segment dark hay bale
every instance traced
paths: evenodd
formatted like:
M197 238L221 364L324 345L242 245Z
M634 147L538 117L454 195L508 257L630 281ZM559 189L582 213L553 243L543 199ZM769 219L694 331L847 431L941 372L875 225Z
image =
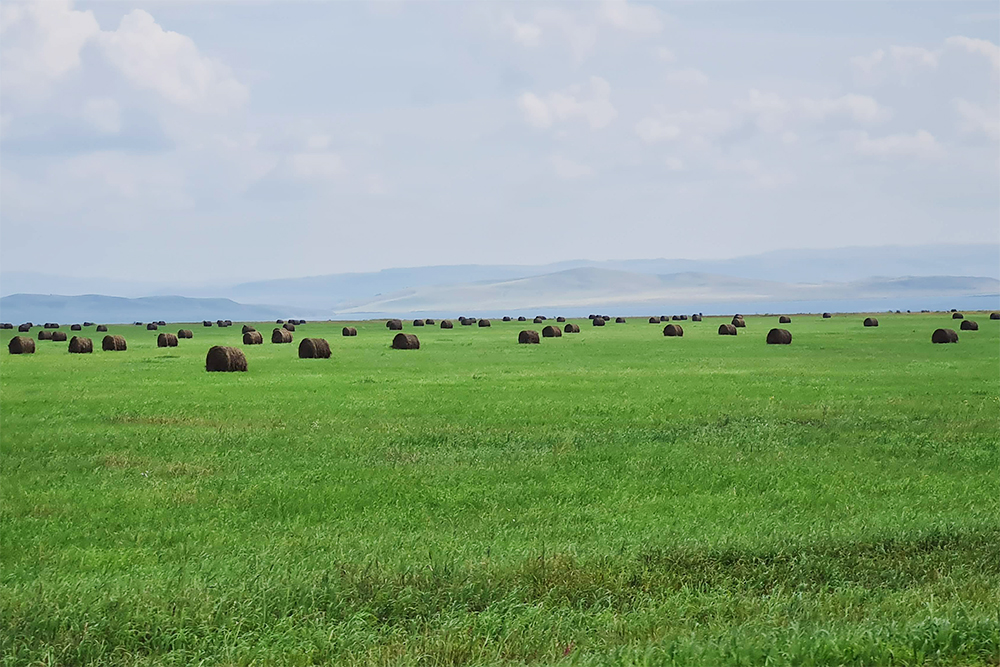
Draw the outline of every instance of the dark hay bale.
M539 320L546 321L548 318L546 316L540 315L538 315L537 314L536 319L541 319Z
M52 340L52 331L43 329L38 332L38 340Z
M718 333L720 335L728 335L737 336L737 328L732 324L728 323L724 323L719 326Z
M653 316L655 317L650 317L647 322L653 324L657 324L661 323L661 319L659 317Z
M293 332L295 331L295 326L294 324L290 322L286 322L283 326L282 328L286 330L286 331Z
M263 343L263 337L261 333L257 331L249 331L243 334L243 345L259 345Z
M393 338L392 345L392 349L411 350L419 349L420 346L419 341L416 335L412 334L399 333Z
M609 322L611 320L610 316L606 315L601 316L601 317L605 322Z
M154 331L158 329L158 324L151 322L146 325L146 330Z
M664 322L668 322L670 319L670 317L666 315L661 315L660 318L661 323Z
M401 320L395 319L391 319L386 322L387 329L397 331L402 330L402 324Z
M216 325L221 328L223 328L227 326L225 322L225 321L220 319L216 321Z
M51 323L45 323L42 328L49 329L56 329L60 328L58 323L53 323L49 322Z
M704 319L703 318L701 314L693 314L691 317L691 321L694 322L700 322Z
M822 315L822 318L827 319L832 318L832 314L828 312L824 312Z
M557 326L548 325L543 328L542 332L542 336L550 338L558 337L562 337L562 330Z
M977 322L970 320L963 320L960 326L960 330L965 331L978 331L979 327Z
M527 319L523 316L519 316L517 319L517 321L521 322L525 322L526 320Z
M538 332L533 330L523 330L519 333L518 340L518 344L539 344L540 340Z
M958 335L954 330L941 328L934 331L932 335L932 343L958 343Z
M745 322L741 316L737 317L734 317L732 321L732 325L738 328L745 328L746 326Z
M994 312L990 314L990 320L1000 320L1000 312Z
M161 320L156 323L160 326L166 326L166 322L162 320ZM232 324L228 322L227 320L227 324Z
M768 333L766 337L766 344L791 344L792 340L792 334L787 330L777 328L773 328Z
M425 321L421 319L415 319L411 324L415 327L421 327L425 326Z
M779 319L779 323L786 324L791 322L791 318L787 316L780 316Z
M669 324L663 330L663 336L674 337L682 337L684 333L681 325Z
M542 323L545 321L543 319L539 317L535 317L533 320L533 323L538 324Z
M863 327L878 327L879 323L877 319L872 317L867 317L863 322Z
M141 326L145 323L137 321L133 323L137 326Z
M592 320L599 316L594 314L590 314L589 316L588 314L588 319Z
M177 332L178 339L193 339L193 333L191 330L181 329Z
M605 321L602 317L595 317L592 321L592 325L598 327L600 327L605 326L606 322Z
M572 323L567 323L563 329L564 333L580 333L580 329L579 325Z
M245 334L249 332L256 331L255 327L254 327L250 325L243 325L241 333Z
M504 316L502 319L503 322L509 322L511 321L511 317L509 316Z
M688 316L686 315L680 315L679 318L682 321L686 321L688 320Z
M680 316L676 315L672 315L670 319L672 321L680 321Z
M491 327L491 323L490 320L486 319L480 319L478 323L479 328L480 327L485 328Z
M463 326L470 326L476 323L476 319L462 318L460 320L460 324Z
M435 324L435 320L429 318L425 320L426 325L431 326L432 326Z
M99 325L95 328L97 332L107 332L108 330L107 326L105 325Z
M953 312L951 313L957 312L957 309L951 309L950 312Z
M271 339L272 343L277 344L289 343L293 342L293 337L291 332L283 328L275 328L272 332L272 337Z
M331 355L329 344L325 339L319 338L303 338L300 342L298 353L299 358L306 359L328 359Z
M342 336L347 337L357 336L357 329L353 327L344 327L342 330Z
M57 331L53 331L51 340L57 342L67 342L67 335L65 332Z
M277 319L276 322L276 324L283 324L285 323L284 320L280 319Z
M247 371L248 367L246 358L243 352L238 348L222 346L213 346L208 352L206 358L206 371L213 372L243 372Z
M176 347L178 344L178 337L171 333L159 333L157 340L157 347Z
M0 329L7 330L12 330L14 326L10 323L0 323Z
M440 323L440 328L443 329L452 329L453 327L453 323L449 320L442 320Z
M616 323L626 323L626 319L621 317L617 317L615 320Z
M82 331L82 325L78 324L72 324L70 328L72 332L73 331Z
M954 312L952 315L952 319L963 319L964 315L963 314L958 312Z
M83 337L74 336L69 340L68 351L71 353L93 353L93 343L91 339Z
M102 351L123 351L127 350L127 346L125 338L120 335L106 335L102 341Z
M202 322L204 327L209 327L213 326L213 323L210 321L206 321L208 320Z
M23 336L15 336L8 342L8 349L10 354L33 354L35 351L35 341L31 338Z
M556 318L556 322L559 323L565 323L567 318L560 316Z
M94 322L84 321L83 324L84 327L87 327L94 326Z
M22 324L18 326L18 332L22 333L26 332L30 332L31 326L30 324Z

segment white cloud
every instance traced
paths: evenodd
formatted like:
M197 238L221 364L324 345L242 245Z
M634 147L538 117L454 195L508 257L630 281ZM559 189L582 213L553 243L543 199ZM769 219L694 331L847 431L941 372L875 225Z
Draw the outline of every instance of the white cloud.
M683 68L685 69L675 70L667 74L666 78L669 83L684 85L705 85L709 83L709 78L705 73L698 69L694 68Z
M671 140L676 138L681 135L681 130L677 125L670 123L663 119L649 117L641 120L635 125L635 132L645 143L654 143L665 140Z
M739 102L737 106L754 118L758 128L766 132L777 132L784 129L787 117L792 113L792 105L779 95L772 93L765 93L755 89L751 89L746 100Z
M607 81L599 77L592 76L587 84L573 86L563 91L550 93L543 98L528 91L520 96L518 103L527 122L537 128L547 128L558 122L579 118L586 120L591 129L600 129L609 125L618 114L610 99L610 86Z
M542 30L541 26L530 22L519 22L509 15L504 18L503 23L510 33L515 42L529 48L538 46L541 40Z
M663 113L658 116L642 118L634 127L636 133L645 143L656 143L661 141L678 139L699 144L703 144L735 128L737 120L733 115L714 109L704 109L696 112L686 111Z
M873 74L876 68L884 61L885 55L885 50L879 49L866 56L855 56L850 59L851 64L860 71L868 75Z
M893 61L904 67L911 65L917 65L931 68L935 68L938 64L938 60L939 52L929 50L921 47L909 46L890 46L890 54Z
M563 180L574 180L593 175L593 171L589 166L558 155L553 155L550 159L551 164L557 177Z
M993 140L1000 140L1000 109L989 110L963 99L954 99L953 105L960 119L960 129L964 132L975 134L981 133Z
M768 189L780 187L791 184L794 180L790 173L783 171L771 171L764 167L758 160L747 158L722 158L715 161L715 166L720 172L736 174L746 177L752 187L760 189Z
M801 99L799 103L801 111L808 118L819 120L823 120L833 116L844 116L860 123L875 123L891 117L891 112L869 96L854 94L848 94L837 98L810 99L806 98Z
M327 152L318 153L299 153L289 156L288 161L292 174L297 178L308 181L330 181L338 179L347 173L342 159L338 154Z
M596 45L599 33L606 29L618 30L644 35L653 35L662 32L664 14L654 6L636 4L623 0L605 0L600 3L569 3L562 6L545 6L535 9L528 17L516 18L508 14L499 19L505 30L516 43L528 48L539 46L543 33L549 42L549 34L560 38L569 48L576 60L581 61Z
M107 98L92 98L85 103L82 112L83 118L103 134L117 134L121 128L121 114L119 105L115 100Z
M1000 46L987 40L971 38L963 36L953 36L945 40L945 45L954 48L960 48L965 50L970 53L982 55L986 57L991 64L994 70L1000 71Z
M868 156L884 158L897 157L932 158L942 153L942 148L933 135L925 130L920 130L913 134L897 134L876 138L870 138L867 132L852 133L847 136L853 139L854 149L857 153Z
M242 105L248 97L247 88L237 80L225 64L202 55L190 37L171 31L165 31L146 11L136 9L123 17L117 31L101 33L99 42L105 57L136 87L153 91L175 105L199 112L224 112Z
M605 0L601 6L601 14L604 21L619 29L637 33L654 34L661 32L663 28L660 11L651 6L631 4L625 0Z

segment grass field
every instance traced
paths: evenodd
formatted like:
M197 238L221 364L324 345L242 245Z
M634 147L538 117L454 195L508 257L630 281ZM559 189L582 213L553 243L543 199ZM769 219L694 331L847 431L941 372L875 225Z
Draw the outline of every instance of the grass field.
M298 326L293 345L246 346L249 373L205 373L205 353L212 344L240 345L240 328L192 327L195 337L176 348L156 349L156 334L134 326L110 327L128 338L127 352L100 352L100 334L93 355L67 355L66 344L41 341L34 356L8 356L4 331L0 380L2 465L0 567L0 665L404 665L503 664L634 665L1000 665L1000 322L967 312L981 327L950 346L929 343L935 327L959 328L947 314L878 315L881 327L864 329L859 315L793 317L791 346L766 346L763 339L778 318L750 317L736 338L716 335L721 318L685 323L683 339L666 338L643 318L598 329L579 319L583 333L518 346L517 331L542 325L494 320L492 327L418 328L420 351L393 351L383 322L360 322L356 339L340 337L341 322ZM330 360L298 360L295 350L302 336L326 337L334 351Z

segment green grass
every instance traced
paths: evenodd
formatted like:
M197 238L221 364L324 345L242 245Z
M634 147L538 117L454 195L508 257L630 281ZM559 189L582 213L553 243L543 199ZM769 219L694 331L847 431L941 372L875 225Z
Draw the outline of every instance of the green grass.
M642 318L600 329L580 320L582 334L518 346L517 331L542 325L494 320L492 327L416 328L423 349L395 352L382 322L360 322L357 338L341 338L339 323L312 323L298 327L293 345L246 346L249 373L205 373L207 347L241 342L240 330L191 326L196 337L168 350L155 348L156 333L132 326L111 327L128 338L128 352L69 355L65 343L40 342L33 356L2 355L0 363L0 665L403 665L504 664L635 665L1000 665L1000 323L978 313L979 332L961 332L958 345L931 345L933 328L958 328L946 314L879 315L878 329L863 329L860 316L794 316L792 346L766 346L763 338L778 318L750 317L737 338L716 335L720 319L684 323L685 337L671 340ZM298 360L297 341L304 336L326 337L334 350L331 360Z

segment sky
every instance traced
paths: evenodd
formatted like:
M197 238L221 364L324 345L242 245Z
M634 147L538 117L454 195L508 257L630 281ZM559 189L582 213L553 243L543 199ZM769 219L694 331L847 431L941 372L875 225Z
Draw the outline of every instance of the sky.
M88 2L4 0L0 8L0 263L4 271L36 271L131 280L234 281L444 264L538 264L571 259L724 258L777 249L1000 242L1000 13L996 2L565 2Z

